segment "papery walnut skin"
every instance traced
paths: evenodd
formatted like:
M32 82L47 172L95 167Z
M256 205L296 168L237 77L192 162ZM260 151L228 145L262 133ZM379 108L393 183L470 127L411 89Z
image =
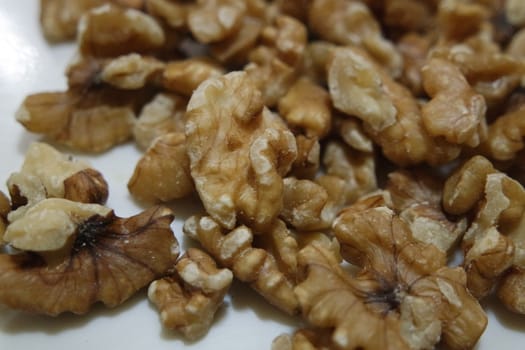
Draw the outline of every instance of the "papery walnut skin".
M52 265L47 265L41 257L33 253L25 252L15 255L0 254L0 281L4 288L0 288L0 302L12 308L54 316L64 312L83 314L87 312L94 303L99 301L109 307L114 307L122 303L138 290L166 273L174 264L178 255L178 244L169 226L173 218L171 211L165 208L155 207L128 219L118 218L111 213L106 216L93 216L78 226L78 231L72 245L70 253Z
M211 217L202 217L194 216L185 221L183 230L185 234L198 241L203 247L210 254L223 266L230 268L233 272L235 277L242 281L246 282L266 299L269 303L290 314L295 314L299 311L296 297L293 291L293 284L284 273L280 271L277 259L267 251L263 249L253 247L253 233L247 226L240 226L226 233Z
M179 132L165 134L158 137L139 160L128 183L128 188L131 194L137 199L148 203L165 202L184 197L194 192L194 187L190 172L189 160L186 153L185 138L184 134Z
M222 225L230 229L236 226L237 219L261 229L269 225L278 214L282 204L282 176L289 171L297 152L295 138L278 117L262 106L261 95L244 72L232 72L222 77L206 80L194 93L187 107L185 132L187 150L190 161L191 174L200 197L208 213Z
M212 258L200 249L190 248L175 266L176 273L151 283L148 289L148 298L159 309L162 322L165 327L180 331L187 339L194 340L203 336L211 326L215 314L221 305L224 297L232 281L233 275L229 269L218 269Z

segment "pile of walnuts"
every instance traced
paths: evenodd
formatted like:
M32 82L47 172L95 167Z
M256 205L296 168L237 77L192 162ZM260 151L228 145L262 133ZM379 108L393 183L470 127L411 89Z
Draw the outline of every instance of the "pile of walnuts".
M67 91L39 93L26 97L15 117L28 130L75 151L101 152L132 139L144 152L128 182L129 193L151 209L125 220L103 205L109 192L102 174L40 142L29 147L23 168L8 179L9 198L0 196L0 235L8 248L0 257L0 285L0 302L19 309L52 315L64 312L85 313L95 301L115 307L144 285L164 324L192 340L205 335L234 278L248 284L277 309L305 320L305 328L273 340L273 350L312 349L430 349L440 345L453 349L473 348L485 330L488 320L479 300L494 293L509 310L525 315L525 178L522 162L525 158L525 2L518 0L120 0L41 0L41 25L48 41L77 40L77 53L66 70ZM183 232L200 243L201 249L189 248L181 258L170 224L173 214L159 204L197 195L206 210L187 219ZM464 256L458 267L449 261L459 248ZM34 301L26 290L42 289L42 298Z

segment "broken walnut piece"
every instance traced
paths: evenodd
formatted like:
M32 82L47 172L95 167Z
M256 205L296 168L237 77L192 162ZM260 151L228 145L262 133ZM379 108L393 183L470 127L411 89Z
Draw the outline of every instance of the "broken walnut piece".
M444 0L439 3L436 18L440 30L439 34L447 41L462 41L471 36L476 34L481 30L483 25L489 19L490 13L487 7L474 1L454 0Z
M87 163L60 152L51 146L44 143L35 142L30 145L25 155L24 162L19 172L12 173L8 179L7 184L11 197L13 209L17 209L10 214L10 222L23 211L34 204L46 198L63 198L78 202L103 204L108 198L108 185L101 173L94 169Z
M271 304L290 314L298 313L298 303L293 290L293 283L279 268L278 260L265 249L253 247L254 236L251 229L245 226L239 226L230 231L225 231L215 220L207 216L201 217L193 216L185 221L183 229L184 233L199 242L205 250L215 258L218 263L232 270L236 278L247 283L267 300ZM281 224L276 228L281 230L285 224ZM284 266L291 267L289 263Z
M119 89L128 89L130 90L143 88L148 84L157 85L161 75L166 68L164 63L152 57L142 56L136 53L129 53L131 54L121 55L105 64L100 73L100 80Z
M156 138L137 163L127 186L133 197L141 201L148 203L168 202L178 198L182 198L194 192L194 187L190 172L189 160L186 152L185 137L183 133L179 132L174 132L162 135Z
M304 178L313 179L316 175L319 169L320 163L320 155L321 147L318 138L307 137L299 133L296 137L297 156L292 165L292 168L289 173L289 176L294 176L298 178Z
M460 145L464 144L474 148L486 138L486 122L485 118L486 106L483 96L475 92L464 77L459 68L449 61L434 58L429 60L422 70L423 87L432 99L422 106L422 119L425 127L432 136L441 136L451 143Z
M380 24L376 20L366 5L359 1L331 0L313 0L309 8L308 23L311 31L318 35L324 40L330 41L336 44L345 45L354 45L364 48L370 55L375 62L384 67L392 77L398 77L401 72L403 63L402 57L393 44L382 36Z
M162 84L165 89L178 93L184 96L190 97L195 89L204 81L209 78L218 77L224 74L224 68L212 60L204 57L194 57L184 60L169 62L164 70L162 80L163 78Z
M54 316L64 312L85 314L95 302L100 302L109 307L114 307L122 303L140 289L152 281L165 275L175 264L179 251L178 243L170 227L174 215L168 208L153 207L131 218L118 218L110 211L105 215L93 215L77 223L68 254L60 252L46 254L45 259L38 254L30 252L23 252L14 255L0 254L0 303L15 309ZM39 235L39 226L37 220L33 225L32 234ZM82 204L72 202L71 207L81 208Z
M284 118L291 129L303 132L306 136L321 139L327 135L330 130L332 121L331 103L329 93L322 87L305 78L301 78L293 84L285 95L278 101L278 108L280 115Z
M78 44L78 50L81 56L108 57L113 57L133 53L145 54L161 49L166 42L166 35L161 25L151 16L143 12L130 8L123 8L109 4L106 4L88 12L82 17L79 23L77 40Z
M157 137L173 132L184 132L185 114L187 103L187 99L175 94L163 93L159 93L148 103L144 105L133 127L133 134L136 144L143 150L147 150Z
M239 220L259 230L270 225L277 216L282 206L283 176L289 171L297 153L295 138L279 117L263 106L260 93L255 87L245 72L232 72L221 77L207 80L195 91L188 104L185 130L187 151L190 161L191 174L200 197L208 213L223 226L230 229L234 228Z
M11 210L11 204L9 199L1 190L0 193L0 247L4 246L4 242L3 238L8 222L7 218L8 214Z
M79 20L84 13L91 9L107 3L114 3L125 7L140 8L144 0L77 0L73 1L69 0L40 0L40 20L43 33L47 40L53 42L65 41L74 39L77 31L77 25Z
M334 232L352 261L360 270L354 274L342 268L338 256L324 245L317 242L307 245L298 254L299 265L305 269L305 278L295 289L306 320L314 326L333 330L331 339L339 348L400 349L414 349L431 348L441 341L452 349L470 348L474 346L486 327L487 317L476 299L471 296L466 288L465 273L461 268L450 268L445 266L445 254L431 244L424 244L413 239L409 227L387 207L377 207L359 212L344 210L334 223Z
M271 350L327 350L334 349L335 345L330 338L329 332L323 329L300 329L291 334L281 334L273 340Z
M57 142L68 146L76 150L92 152L101 152L127 140L132 136L132 131L135 120L135 107L145 102L150 96L149 92L140 90L134 91L123 91L107 87L87 92L76 91L41 93L30 95L26 97L16 114L16 118L28 131L44 135Z
M498 117L493 123L488 126L487 139L480 145L479 149L482 154L492 159L503 161L513 160L517 155L517 153L525 147L523 140L525 136L525 108L519 108L515 110L504 114Z
M195 340L205 335L212 324L215 314L221 305L233 279L233 274L229 269L218 269L215 262L207 253L195 248L189 248L183 256L177 261L174 274L152 282L148 289L148 298L159 310L162 323L165 327L179 331L189 340Z

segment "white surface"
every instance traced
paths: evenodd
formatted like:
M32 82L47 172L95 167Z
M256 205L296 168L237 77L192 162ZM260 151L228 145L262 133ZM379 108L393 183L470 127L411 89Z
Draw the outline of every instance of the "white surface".
M162 329L155 309L147 302L145 294L141 293L120 307L110 311L99 306L86 316L65 315L54 318L30 315L0 307L0 349L59 349L72 348L76 350L93 349L198 349L269 349L273 338L283 332L289 332L297 325L297 321L276 311L248 288L236 284L225 305L218 315L218 320L206 337L194 343L186 343L177 335ZM10 173L19 169L29 142L38 140L38 136L28 134L14 119L14 114L25 95L35 92L65 89L64 69L73 52L72 45L49 46L42 37L38 25L38 0L0 0L0 147L2 156L0 162L0 189L5 190L5 181ZM77 155L88 160L106 177L110 186L109 206L114 208L118 216L132 216L141 209L132 201L127 192L126 183L139 156L138 152L133 145L123 145L101 156ZM523 349L525 342L525 316L514 315L500 307L491 305L487 308L490 319L488 328L476 349ZM192 212L186 205L175 205L175 211L179 218L173 226L180 243L184 244L180 230L182 218Z

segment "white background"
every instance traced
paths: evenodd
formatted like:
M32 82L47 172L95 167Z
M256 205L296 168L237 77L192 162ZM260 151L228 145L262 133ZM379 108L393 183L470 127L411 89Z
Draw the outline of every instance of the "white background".
M140 293L120 307L110 311L98 305L87 316L64 315L54 318L25 314L0 306L0 349L63 349L73 346L75 350L94 349L205 349L269 349L272 339L281 333L291 331L298 325L298 321L275 310L248 288L239 284L235 284L224 306L217 315L217 321L205 338L193 343L184 342L178 335L161 327L156 310L146 300L145 292ZM0 189L5 191L5 183L10 173L20 169L27 146L40 137L27 133L14 119L14 114L26 94L37 92L65 89L64 69L73 54L74 46L69 44L50 46L42 37L38 23L38 0L0 0ZM120 216L130 216L142 210L128 195L126 184L140 155L138 150L130 143L99 156L76 154L77 157L89 160L95 168L103 173L110 186L108 205ZM514 315L493 302L488 302L489 326L476 349L523 349L525 345L525 316ZM191 214L194 206L181 202L174 205L177 218L173 228L183 247L185 242L180 231L182 219Z

